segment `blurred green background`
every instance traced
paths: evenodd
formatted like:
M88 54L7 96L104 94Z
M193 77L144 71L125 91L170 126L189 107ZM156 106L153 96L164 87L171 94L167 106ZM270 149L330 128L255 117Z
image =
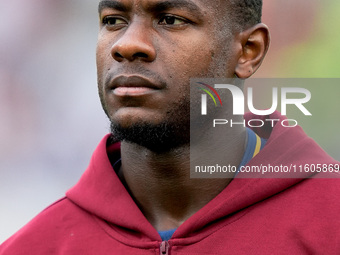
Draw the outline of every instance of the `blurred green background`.
M270 78L324 78L328 80L318 79L310 83L310 87L305 87L310 90L312 94L312 99L308 104L308 108L313 115L312 117L303 117L296 108L292 108L287 114L288 117L297 119L307 134L315 140L333 157L340 160L340 134L339 130L340 124L340 116L339 112L340 108L340 78L340 68L339 62L340 56L340 34L339 30L340 26L340 1L334 0L328 0L324 1L318 0L277 0L273 1L264 1L264 7L263 22L269 26L272 37L272 42L269 50L268 55L260 69L254 77Z

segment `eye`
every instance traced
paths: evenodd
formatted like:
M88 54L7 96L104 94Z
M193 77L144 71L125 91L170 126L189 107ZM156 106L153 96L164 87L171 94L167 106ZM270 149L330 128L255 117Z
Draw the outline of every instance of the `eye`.
M165 16L161 17L158 23L158 24L163 25L183 25L189 23L186 19L177 17L178 16L170 15L163 15Z
M103 24L108 26L112 26L124 24L128 24L127 23L124 19L113 16L107 16L103 18L102 21Z

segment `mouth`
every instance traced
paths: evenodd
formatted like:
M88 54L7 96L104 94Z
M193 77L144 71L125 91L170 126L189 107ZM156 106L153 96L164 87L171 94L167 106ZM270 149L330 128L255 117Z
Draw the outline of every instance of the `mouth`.
M152 81L144 77L140 76L126 76L122 75L117 77L113 79L110 85L110 89L113 93L114 95L122 97L127 96L132 97L145 95L156 92L158 90L162 89L162 85Z

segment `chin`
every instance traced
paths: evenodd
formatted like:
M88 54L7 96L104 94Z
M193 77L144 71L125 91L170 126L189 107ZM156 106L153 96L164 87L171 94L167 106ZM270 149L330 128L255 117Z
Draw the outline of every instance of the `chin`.
M189 128L184 128L169 122L165 122L158 124L152 124L145 122L141 122L126 126L116 122L111 121L111 132L115 139L116 140L130 142L146 148L154 152L160 153L170 151L190 142L190 132Z

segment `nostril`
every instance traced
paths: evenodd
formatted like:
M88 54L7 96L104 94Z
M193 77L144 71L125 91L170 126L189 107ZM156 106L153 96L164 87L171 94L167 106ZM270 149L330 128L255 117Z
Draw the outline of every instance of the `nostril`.
M118 58L119 59L124 58L120 53L116 52L114 54L114 58Z
M134 54L133 57L134 58L138 58L147 59L148 57L149 56L145 53L141 52L138 52Z
M124 60L124 58L120 53L116 52L113 54L113 58L117 61L120 62Z

